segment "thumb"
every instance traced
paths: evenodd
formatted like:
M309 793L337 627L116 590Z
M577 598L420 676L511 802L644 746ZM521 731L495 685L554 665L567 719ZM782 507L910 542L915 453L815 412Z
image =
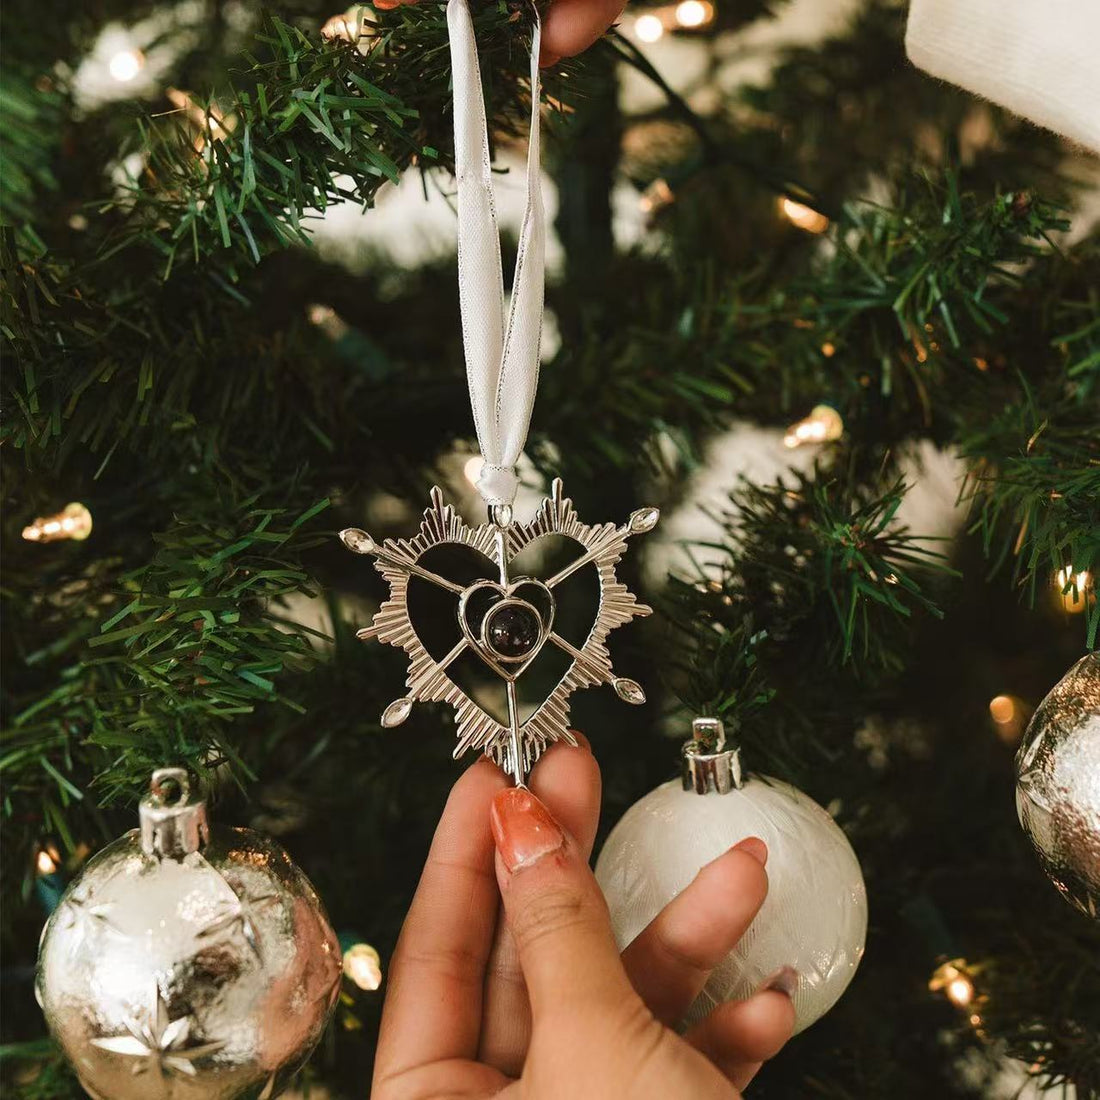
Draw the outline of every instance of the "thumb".
M623 1008L635 995L619 958L604 897L575 840L555 820L545 805L524 787L501 790L494 798L491 813L492 831L497 850L496 869L507 920L518 951L535 1023L548 1013L569 1013L592 1008Z

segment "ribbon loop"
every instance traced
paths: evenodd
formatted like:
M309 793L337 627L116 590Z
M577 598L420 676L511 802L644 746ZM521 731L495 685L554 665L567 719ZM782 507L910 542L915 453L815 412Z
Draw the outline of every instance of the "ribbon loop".
M485 463L477 487L488 505L511 505L519 485L514 468L526 441L538 381L545 266L545 222L541 191L539 127L539 70L540 26L536 12L531 55L531 118L527 162L526 197L511 298L505 323L504 292L499 236L493 194L488 132L473 23L466 0L448 0L447 14L453 77L455 152L457 186L459 295L467 376L475 427Z

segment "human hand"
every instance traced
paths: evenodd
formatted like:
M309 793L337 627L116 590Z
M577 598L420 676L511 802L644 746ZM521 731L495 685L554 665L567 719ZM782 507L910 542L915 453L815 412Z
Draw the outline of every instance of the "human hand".
M605 902L587 862L599 818L600 772L587 746L551 748L533 772L530 792L512 787L491 762L476 763L456 782L440 822L420 883L393 958L375 1066L372 1100L502 1097L506 1100L598 1100L736 1097L761 1064L781 1048L793 1028L794 1008L786 993L773 989L719 1007L681 1038L672 1029L702 987L712 967L728 954L749 925L766 896L765 845L751 837L707 866L619 957Z
M540 64L545 67L555 64L563 57L571 57L589 48L616 20L625 6L625 0L553 0L543 15ZM404 4L417 2L417 0L375 0L375 6L382 10L391 10Z

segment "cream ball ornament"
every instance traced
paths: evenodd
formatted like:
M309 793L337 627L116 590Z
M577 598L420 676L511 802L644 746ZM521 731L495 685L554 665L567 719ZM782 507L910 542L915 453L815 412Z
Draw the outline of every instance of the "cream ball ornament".
M768 894L763 906L733 952L715 968L685 1017L684 1026L697 1022L719 1003L750 997L782 968L791 966L799 977L793 998L798 1033L831 1009L851 981L863 954L867 922L867 895L858 861L842 830L817 803L789 784L764 777L742 779L737 749L725 749L721 724L712 718L694 721L695 739L684 747L684 778L664 784L633 805L611 832L599 856L595 873L606 897L619 948L627 946L672 898L685 889L702 867L748 836L760 837L767 845Z
M140 825L99 852L68 887L42 934L35 991L51 1031L71 1062L86 1092L95 1100L267 1100L279 1093L319 1040L338 997L342 961L338 943L314 888L278 845L249 829L209 829L203 801L190 799L186 771L168 767L153 774L150 794L140 804Z

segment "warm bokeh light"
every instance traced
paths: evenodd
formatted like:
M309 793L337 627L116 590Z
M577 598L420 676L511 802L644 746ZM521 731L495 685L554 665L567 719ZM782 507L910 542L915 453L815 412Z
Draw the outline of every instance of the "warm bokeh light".
M472 486L476 486L484 465L484 458L480 455L472 455L465 463L463 467L463 473L466 479Z
M382 972L380 956L373 947L365 943L356 943L343 954L343 973L359 988L366 991L378 990L382 980Z
M693 28L707 25L713 18L714 10L711 4L702 0L682 0L675 9L675 18L680 27Z
M994 721L1000 724L1011 722L1016 715L1016 706L1014 701L1009 695L998 695L991 700L989 704L990 714Z
M657 15L645 14L638 17L634 23L634 32L638 39L646 43L653 43L659 40L664 34L665 29L662 21Z
M942 992L952 1004L959 1008L967 1008L975 998L975 988L964 959L956 959L944 963L935 970L929 982L929 990L933 992Z
M1090 601L1094 597L1092 576L1089 570L1076 570L1070 565L1061 569L1055 574L1054 582L1057 593L1064 610L1072 614L1084 611Z
M35 860L35 864L38 874L43 876L55 873L60 865L60 854L55 846L50 844L39 847Z
M784 196L780 201L780 210L783 216L795 226L807 232L818 234L823 233L828 227L830 222L827 216L806 205Z
M830 406L820 404L812 410L810 415L790 426L784 437L784 445L790 450L809 443L821 443L839 439L843 433L843 421L838 412Z
M670 204L675 200L675 195L667 181L662 178L657 178L644 191L639 201L639 207L644 214L651 215Z
M331 16L321 27L321 36L327 40L339 39L351 43L358 43L373 32L374 26L368 23L364 17L364 8L361 4L350 8L345 12Z
M953 979L947 984L945 992L949 999L958 1007L967 1007L973 998L974 990L972 982L964 976L960 976Z
M22 538L27 541L38 542L49 542L67 539L79 541L88 537L92 529L92 519L90 511L81 503L73 502L60 512L50 516L36 518L33 522L22 529Z
M108 66L111 76L120 83L125 83L134 79L145 65L145 59L143 53L135 48L118 52L111 57Z

